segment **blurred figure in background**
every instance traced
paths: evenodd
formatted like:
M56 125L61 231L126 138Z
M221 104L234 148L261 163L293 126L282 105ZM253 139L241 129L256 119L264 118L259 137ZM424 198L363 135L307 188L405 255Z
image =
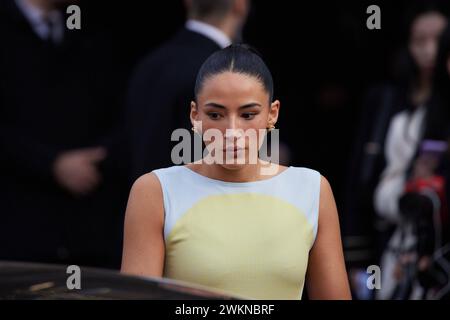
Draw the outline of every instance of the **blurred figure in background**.
M119 83L115 80L120 72L113 60L112 49L104 35L91 32L82 18L82 30L67 30L65 9L71 2L51 0L0 0L0 9L0 146L2 177L0 192L1 213L0 218L0 260L15 260L54 263L71 263L107 267L117 267L120 262L122 213L126 197L125 189L126 174L122 172L121 150L118 146L119 94Z
M400 254L396 268L396 275L401 281L396 293L407 295L416 287L420 286L421 290L420 298L441 299L450 299L450 253L449 230L449 175L450 155L449 150L450 130L450 24L448 24L440 39L433 81L432 95L429 101L423 129L423 138L418 151L415 156L409 171L404 194L400 197L399 204L401 217L404 222L403 233L407 233L406 227L412 224L417 240L412 252L407 251Z
M401 111L394 115L389 124L384 149L384 156L386 160L386 166L382 173L374 194L374 208L384 223L393 226L395 230L383 252L381 263L382 276L381 287L377 292L377 299L403 299L423 297L420 286L412 287L401 293L402 279L399 275L398 268L399 259L403 259L401 252L412 252L420 240L415 226L416 220L405 219L401 200L404 194L409 172L415 156L419 150L426 126L427 112L432 90L432 78L435 67L439 36L446 25L447 18L435 8L427 8L416 13L411 21L408 48L412 65L406 88L406 99ZM416 280L411 278L410 284Z
M395 66L396 82L374 86L369 89L364 101L352 158L349 164L350 177L347 182L344 203L344 209L347 222L344 227L344 242L346 257L353 289L357 298L366 299L373 298L374 291L366 290L367 266L380 263L380 258L397 224L396 219L398 215L398 201L405 185L406 175L423 134L425 111L431 95L432 78L438 46L438 38L446 23L446 18L439 6L432 2L417 1L409 4L410 10L405 14L404 47ZM381 287L389 291L388 287L395 284L386 276L387 270L382 269L382 279L391 284L383 283Z
M214 52L229 45L234 41L240 40L242 30L246 20L250 4L250 0L185 0L188 20L183 28L171 39L143 60L138 66L130 83L127 101L127 124L130 136L131 156L131 181L153 169L173 165L170 157L172 148L171 137L172 131L177 128L191 128L190 122L186 112L190 107L186 102L195 99L192 94L197 73L204 60Z

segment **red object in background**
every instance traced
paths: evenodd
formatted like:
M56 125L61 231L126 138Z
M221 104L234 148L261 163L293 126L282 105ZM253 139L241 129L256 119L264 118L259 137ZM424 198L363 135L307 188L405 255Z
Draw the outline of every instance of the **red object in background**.
M432 189L438 195L441 205L440 211L441 215L441 220L443 225L447 225L449 217L448 216L448 206L446 200L445 179L441 176L436 175L428 178L420 178L411 180L406 183L405 190L407 192L412 192L421 193L427 190Z

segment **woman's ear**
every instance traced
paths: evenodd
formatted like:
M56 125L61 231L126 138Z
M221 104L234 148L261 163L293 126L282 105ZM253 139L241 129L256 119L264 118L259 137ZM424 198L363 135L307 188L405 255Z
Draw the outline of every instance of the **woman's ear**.
M275 125L278 119L280 104L279 100L275 100L275 101L271 103L269 113L268 121L270 125Z
M194 122L197 122L198 120L198 110L196 102L192 101L191 100L190 117L190 118L192 126L194 126Z

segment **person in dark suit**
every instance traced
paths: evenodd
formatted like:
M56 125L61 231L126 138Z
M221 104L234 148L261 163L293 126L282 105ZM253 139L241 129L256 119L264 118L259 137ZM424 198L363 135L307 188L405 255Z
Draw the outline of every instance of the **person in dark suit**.
M218 50L227 46L240 38L241 31L246 20L250 4L248 0L185 0L189 18L185 25L175 36L149 55L138 65L131 80L127 97L128 128L130 141L131 167L131 181L156 168L172 165L171 156L171 148L175 144L171 142L171 132L177 128L190 128L189 115L189 104L194 98L192 94L197 73L201 65L209 55Z
M119 97L120 83L114 75L118 73L118 69L112 57L110 45L104 36L83 23L81 30L67 30L65 8L57 8L65 2L50 0L0 0L0 160L2 175L0 190L0 260L31 261L53 263L71 263L107 267L117 267L120 262L122 209L126 177L123 172L117 125L120 116Z

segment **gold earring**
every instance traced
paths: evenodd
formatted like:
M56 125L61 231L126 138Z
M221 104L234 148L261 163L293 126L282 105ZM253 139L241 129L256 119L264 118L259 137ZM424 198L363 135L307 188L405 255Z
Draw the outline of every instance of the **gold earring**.
M275 127L272 123L267 129L269 131L273 131L271 130L275 129Z

